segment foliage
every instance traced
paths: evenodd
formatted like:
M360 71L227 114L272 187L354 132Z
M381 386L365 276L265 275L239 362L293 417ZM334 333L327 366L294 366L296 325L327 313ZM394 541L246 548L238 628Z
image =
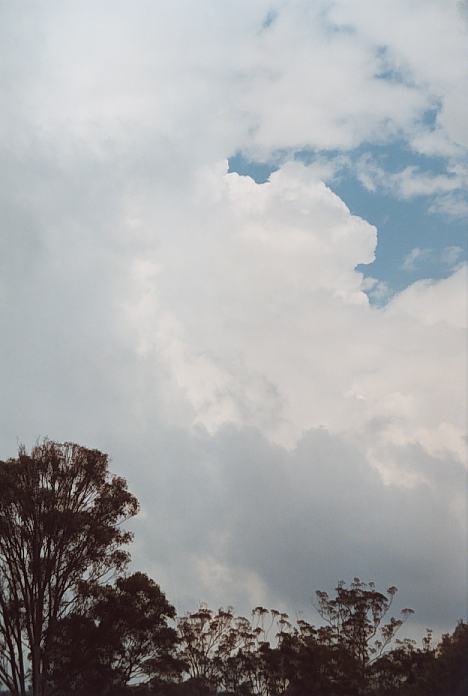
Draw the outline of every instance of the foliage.
M121 523L138 512L137 499L128 492L125 480L108 474L108 455L73 444L44 441L28 454L22 446L17 457L0 464L0 679L14 696L26 696L29 681L33 696L46 696L50 649L60 620L73 610L79 595L78 588L82 582L98 583L112 571L124 569L129 557L122 547L130 541L131 535L121 529Z
M257 606L248 618L235 615L232 608L213 610L205 605L179 618L157 583L143 573L124 574L130 557L124 547L132 537L120 525L137 512L138 504L123 479L109 475L107 455L75 444L44 441L28 453L21 447L17 458L0 463L0 680L12 696L384 696L460 696L468 692L468 624L462 622L434 648L430 630L419 648L413 641L397 638L398 632L412 611L405 608L396 619L390 612L397 590L392 586L384 592L356 577L349 586L340 581L332 594L316 591L316 608L321 620L317 627L302 619L292 623L286 613Z
M110 689L123 688L132 681L153 678L172 677L174 672L179 670L172 656L176 640L176 632L167 622L175 617L175 610L169 603L157 584L146 575L138 572L130 576L118 578L114 585L103 586L84 584L82 588L82 601L80 610L67 616L60 624L51 652L50 686L52 694L72 694L107 693Z

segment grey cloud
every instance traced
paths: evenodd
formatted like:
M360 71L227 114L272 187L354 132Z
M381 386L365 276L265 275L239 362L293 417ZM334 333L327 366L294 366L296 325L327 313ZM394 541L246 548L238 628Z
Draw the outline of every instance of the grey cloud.
M168 591L173 584L176 594L181 586L179 578L189 566L192 554L214 558L225 564L232 576L235 590L232 596L221 599L222 587L210 599L235 604L240 611L248 610L249 592L239 568L254 570L266 587L264 602L279 603L291 611L310 611L310 599L316 589L332 589L339 579L351 580L355 575L374 580L383 588L395 583L400 589L400 603L416 610L416 622L443 630L465 615L466 570L463 555L467 533L449 507L450 497L466 480L462 466L441 459L430 462L422 450L409 448L406 454L410 466L437 468L437 478L445 484L436 490L426 485L405 489L384 485L378 473L370 468L353 444L324 430L310 431L292 452L271 445L255 431L225 428L214 437L191 438L174 432L172 442L165 440L164 447L153 454L154 466L140 489L146 517L135 525L139 535L145 538L145 561L166 564ZM192 590L182 598L185 605L205 599L203 582L193 574ZM216 539L218 535L224 540L220 546Z

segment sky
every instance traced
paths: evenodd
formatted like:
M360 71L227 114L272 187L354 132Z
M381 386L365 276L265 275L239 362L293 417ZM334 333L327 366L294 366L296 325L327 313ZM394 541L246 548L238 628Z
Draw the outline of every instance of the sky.
M142 504L135 522L134 566L151 573L181 612L204 602L245 612L260 604L317 620L310 601L316 589L331 591L339 580L374 580L379 588L399 586L398 605L416 610L408 633L449 630L467 614L468 542L466 426L467 416L466 324L467 316L466 228L468 215L468 2L447 0L203 0L23 2L0 0L0 201L3 219L0 231L0 457L15 456L19 441L31 446L41 436L98 448L112 456L112 470L124 476Z

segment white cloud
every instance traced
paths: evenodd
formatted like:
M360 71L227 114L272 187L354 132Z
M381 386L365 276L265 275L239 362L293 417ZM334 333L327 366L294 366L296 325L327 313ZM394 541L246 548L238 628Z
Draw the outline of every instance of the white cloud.
M420 196L431 197L437 195L436 201L445 199L454 192L465 190L468 182L466 168L456 167L447 174L434 174L430 172L425 172L415 166L408 166L398 172L391 172L387 171L369 155L363 155L358 160L356 170L357 175L362 184L371 191L381 188L402 199L410 199Z
M464 344L460 330L465 315L464 276L461 270L445 281L413 285L381 311L369 306L356 265L372 261L376 233L366 222L352 216L340 200L302 165L290 164L273 175L270 182L259 186L249 178L218 171L218 177L200 172L204 185L196 185L206 208L200 224L190 213L190 264L186 264L187 238L179 243L176 229L158 242L157 256L164 270L157 277L153 306L148 304L146 317L139 315L132 330L152 352L164 361L193 408L190 425L202 425L214 433L224 422L257 427L273 440L292 447L305 429L322 425L336 432L364 432L371 426L370 438L376 438L375 423L382 419L380 436L393 442L399 429L405 442L411 432L433 428L451 412L452 423L462 438L463 415L449 406L455 394L462 400L462 387L453 382L464 369ZM440 386L437 366L444 355L454 380ZM179 268L178 283L173 282L173 267ZM436 330L431 327L440 321L445 324ZM453 456L461 456L458 443Z
M411 272L415 270L416 266L428 259L431 253L431 249L422 249L418 247L414 247L404 258L401 266L403 270Z
M463 255L463 249L460 247L455 245L446 247L442 250L441 257L442 262L449 267L454 267Z
M449 194L435 197L429 208L430 212L436 213L449 218L458 218L463 219L468 218L468 200L466 195Z
M392 68L418 89L423 90L428 99L432 98L433 105L442 104L434 132L434 148L440 142L441 134L456 145L468 146L467 112L468 104L467 74L465 68L468 51L466 39L466 23L462 21L459 3L442 0L417 0L409 4L403 0L384 0L378 4L363 0L339 1L333 4L332 17L335 21L352 26L363 39L386 48L386 55ZM415 128L414 133L416 146L420 130ZM428 135L426 131L426 148Z
M273 3L276 19L262 31L262 22L273 6L265 0L236 3L236 11L208 2L187 2L175 9L172 3L141 2L137 8L124 3L83 3L66 7L54 1L45 12L40 3L31 3L31 12L25 19L6 7L3 27L5 51L13 42L22 51L10 52L5 84L11 99L2 115L4 127L21 142L21 130L27 121L56 139L71 129L99 149L128 136L135 143L147 129L158 136L153 144L159 147L173 140L190 149L192 158L202 144L222 156L239 147L264 156L283 148L348 148L370 140L381 142L399 135L416 136L423 112L439 100L443 105L440 129L452 143L455 120L462 127L465 42L454 6L432 2L428 11L427 3L383 3L378 8L361 0L331 5L324 0L312 5L305 0ZM408 72L408 81L385 80L379 76L390 68ZM23 106L18 122L17 103Z
M396 312L407 314L423 324L432 325L440 322L455 327L465 328L467 324L467 279L466 266L464 265L453 273L449 278L437 282L426 280L416 282L411 285L393 299L386 311L391 314Z
M392 292L388 284L373 277L368 276L362 279L361 287L374 302L379 303L384 303L391 297Z
M416 270L425 269L426 274L436 267L445 267L452 270L459 262L463 255L463 249L458 246L448 246L439 251L431 248L426 248L414 247L404 258L401 267L404 271L413 272Z

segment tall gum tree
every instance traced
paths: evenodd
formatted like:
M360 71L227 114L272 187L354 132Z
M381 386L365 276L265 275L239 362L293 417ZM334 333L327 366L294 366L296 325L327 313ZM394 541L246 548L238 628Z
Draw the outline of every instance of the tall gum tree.
M122 571L130 559L125 547L133 536L120 525L138 512L138 501L128 490L125 479L109 475L107 454L71 443L58 443L46 440L33 448L30 454L21 446L17 457L0 462L0 679L13 696L47 696L48 654L60 620L76 608L82 584L105 582L112 573Z

